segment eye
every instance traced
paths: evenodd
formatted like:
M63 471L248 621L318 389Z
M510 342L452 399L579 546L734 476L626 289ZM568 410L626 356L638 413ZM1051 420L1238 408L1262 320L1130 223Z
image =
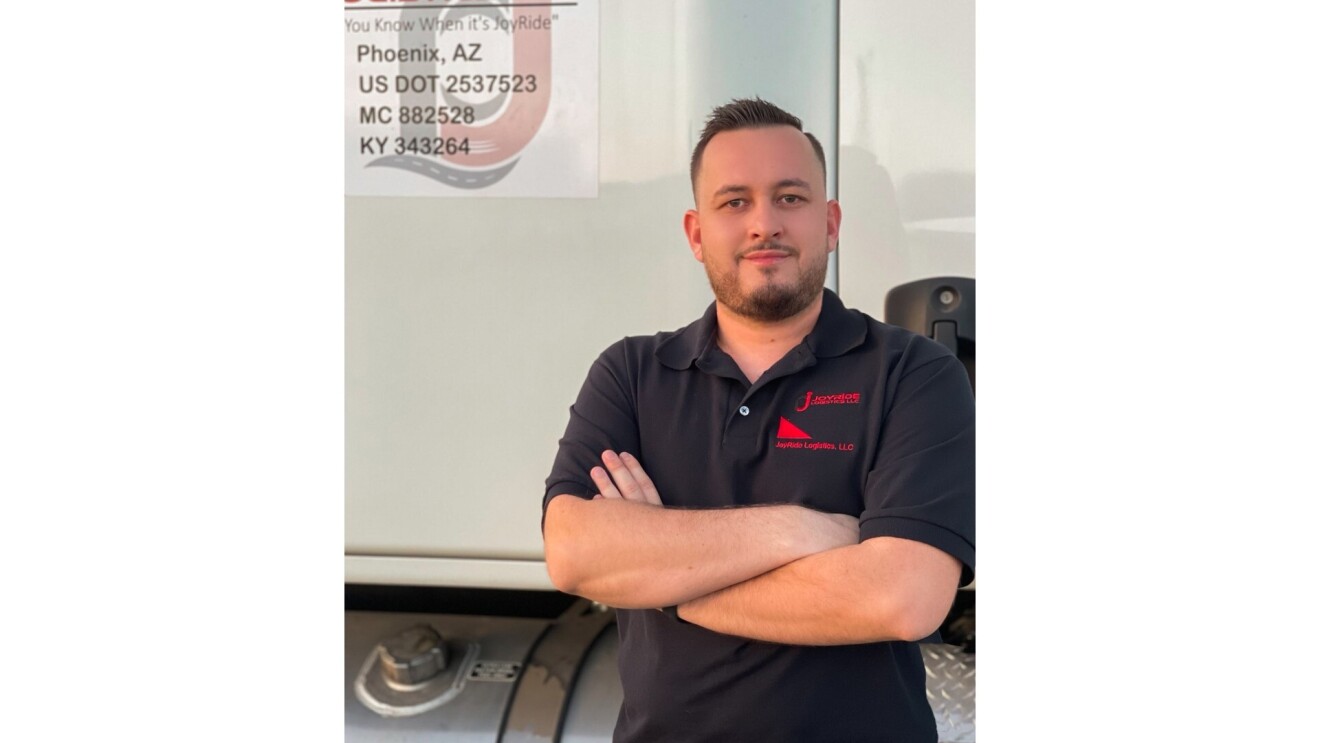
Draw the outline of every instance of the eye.
M740 207L745 203L745 199L737 198L732 199L725 203L725 206L736 208Z
M799 195L791 194L786 194L781 197L782 202L790 205L804 203L805 199Z

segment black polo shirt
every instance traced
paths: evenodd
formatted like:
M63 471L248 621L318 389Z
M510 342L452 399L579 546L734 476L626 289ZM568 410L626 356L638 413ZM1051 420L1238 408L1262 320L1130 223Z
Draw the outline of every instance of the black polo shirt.
M974 565L974 418L972 390L965 371L954 355L933 341L845 308L835 294L825 289L820 319L805 340L751 384L715 342L716 316L714 303L700 320L678 331L625 339L608 348L593 365L574 405L548 483L542 506L561 493L587 498L598 492L588 474L606 448L636 455L668 507L703 508L787 502L860 518L861 539L892 535L931 544L964 563L963 583L970 582ZM925 669L916 643L894 642L828 647L791 646L748 640L677 622L653 610L619 610L620 670L625 697L615 734L615 741L935 741L935 724L925 696Z

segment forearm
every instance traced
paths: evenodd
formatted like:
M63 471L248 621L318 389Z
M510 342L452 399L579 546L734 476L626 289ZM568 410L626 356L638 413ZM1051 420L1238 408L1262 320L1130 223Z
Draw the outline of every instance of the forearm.
M770 642L804 645L833 645L896 640L915 641L934 633L951 605L960 572L960 564L950 556L928 545L896 539L881 539L814 554L744 582L682 604L678 610L684 620L721 633Z
M585 500L567 495L554 498L547 508L545 534L546 560L552 581L559 589L621 608L652 608L676 604L728 587L800 558L846 542L847 529L830 526L830 516L792 505L702 510L677 509L618 499Z

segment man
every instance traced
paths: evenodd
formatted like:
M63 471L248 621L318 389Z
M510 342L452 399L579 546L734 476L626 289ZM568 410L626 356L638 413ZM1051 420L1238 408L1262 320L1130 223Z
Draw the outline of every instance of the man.
M756 98L736 101L714 110L691 159L695 207L683 216L692 255L705 267L716 299L703 318L679 331L624 339L600 355L573 406L543 501L547 566L557 588L619 608L620 670L625 697L615 730L615 741L935 741L935 724L925 696L924 665L916 642L936 632L959 586L971 580L973 564L973 402L968 378L956 358L934 342L847 309L823 286L828 256L837 246L841 207L826 197L824 152L796 117Z

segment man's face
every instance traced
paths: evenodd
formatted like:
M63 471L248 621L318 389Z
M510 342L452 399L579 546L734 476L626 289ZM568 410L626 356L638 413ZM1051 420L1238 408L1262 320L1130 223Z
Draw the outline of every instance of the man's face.
M712 138L704 151L695 189L696 209L685 213L684 225L693 254L704 266L718 302L740 316L763 322L775 322L795 315L810 305L822 291L829 254L836 248L841 215L837 202L826 199L823 170L804 134L788 125L721 132Z

